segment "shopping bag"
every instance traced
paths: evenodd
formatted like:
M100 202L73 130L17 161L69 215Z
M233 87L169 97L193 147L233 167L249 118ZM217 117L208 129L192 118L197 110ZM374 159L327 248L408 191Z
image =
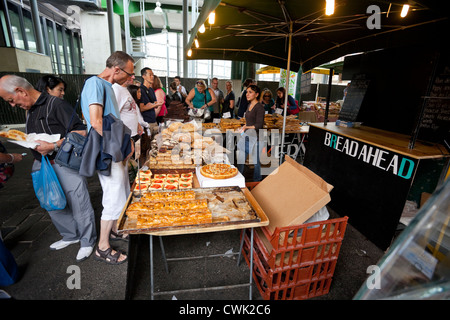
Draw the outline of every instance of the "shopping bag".
M66 208L66 198L63 190L59 182L58 178L47 157L43 156L41 160L41 169L32 173L32 178L34 190L37 197L40 203L41 207L48 211L59 210Z

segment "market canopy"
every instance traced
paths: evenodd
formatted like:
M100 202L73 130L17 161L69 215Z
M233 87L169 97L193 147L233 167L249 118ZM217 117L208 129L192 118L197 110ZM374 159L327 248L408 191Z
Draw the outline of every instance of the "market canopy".
M285 69L290 60L290 71L299 71L301 65L303 72L348 54L368 51L378 49L444 41L443 33L448 31L448 22L447 1L419 0L412 4L406 17L400 18L400 12L405 1L349 0L336 0L334 14L329 16L325 15L325 1L311 0L257 0L227 0L219 2L215 0L204 0L204 8L211 7L210 11L202 10L198 20L192 31L187 47L192 49L192 55L186 59L212 59L255 62ZM215 10L215 22L212 26L206 22L209 12ZM203 34L198 32L199 26L205 22L206 30ZM199 48L192 46L195 37L199 38ZM292 44L288 46L291 38Z

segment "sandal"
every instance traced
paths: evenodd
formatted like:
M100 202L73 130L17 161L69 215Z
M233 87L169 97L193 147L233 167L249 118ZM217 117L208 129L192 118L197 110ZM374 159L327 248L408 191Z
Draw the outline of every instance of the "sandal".
M127 261L128 257L121 261L119 261L120 255L123 254L119 251L115 249L116 253L111 255L112 249L111 247L103 251L98 248L97 247L96 252L94 255L94 259L100 261L106 262L108 264L114 265L118 265L123 263Z
M126 234L119 234L111 230L110 235L110 240L113 241L122 240L127 241L129 240L129 236Z

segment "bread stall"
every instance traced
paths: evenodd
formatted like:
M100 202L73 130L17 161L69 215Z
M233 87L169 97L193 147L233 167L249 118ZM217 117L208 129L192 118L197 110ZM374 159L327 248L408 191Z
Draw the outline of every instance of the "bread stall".
M153 263L153 236L159 236L163 247L161 237L175 235L249 229L252 234L254 228L268 225L269 221L266 215L247 188L239 186L242 177L235 167L225 162L226 150L212 138L202 136L200 128L195 122L172 122L169 126L161 131L154 139L145 164L138 172L133 188L118 220L118 232L132 235L141 234L149 235L150 251L150 299L165 292L154 292ZM233 285L237 286L248 286L251 300L251 281L252 277L250 272L249 283ZM207 181L210 187L202 187L201 181ZM166 267L167 263L164 250L162 250Z

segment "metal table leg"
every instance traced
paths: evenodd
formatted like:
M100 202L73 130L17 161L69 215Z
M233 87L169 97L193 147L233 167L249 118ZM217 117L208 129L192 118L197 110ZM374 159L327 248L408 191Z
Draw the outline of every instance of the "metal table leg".
M160 247L162 252L163 259L165 268L167 273L169 273L168 265L165 252L162 238L163 237L159 236L160 243Z
M235 288L239 287L248 286L249 288L249 300L252 300L253 261L254 237L254 228L250 228L250 267L249 284L242 284L223 286L204 288L191 289L159 292L155 294L154 287L154 277L153 244L153 236L149 233L149 244L150 266L150 299L153 300L155 295L166 294L173 294L177 292L190 292L211 290L215 290L229 288ZM162 237L158 237L160 238L160 244L161 248L166 271L168 274L168 266L164 248L163 244ZM244 237L246 229L243 229L242 234L238 259L238 267L240 264L241 253L243 247ZM178 261L194 259L199 257L192 257L190 258L174 258L168 259L171 261ZM225 256L222 254L218 255L212 255L209 257L220 256Z
M254 228L251 228L250 230L251 234L250 243L250 265L249 288L249 300L252 300L252 283L253 265L253 242Z
M151 290L150 295L150 299L153 300L154 300L154 286L153 267L153 236L151 235L149 235L149 243L150 267L150 288Z

